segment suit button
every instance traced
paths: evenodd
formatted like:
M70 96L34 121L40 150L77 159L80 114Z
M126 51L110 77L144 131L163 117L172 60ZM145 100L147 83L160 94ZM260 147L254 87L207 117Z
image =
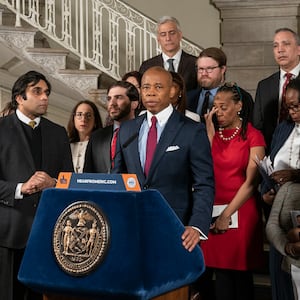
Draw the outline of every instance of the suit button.
M149 188L149 187L150 186L146 185L142 188L145 190Z

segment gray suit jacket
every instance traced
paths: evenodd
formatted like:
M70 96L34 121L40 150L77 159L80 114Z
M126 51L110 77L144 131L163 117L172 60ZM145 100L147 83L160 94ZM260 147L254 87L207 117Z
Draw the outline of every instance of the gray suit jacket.
M21 122L17 117L15 113L2 119L0 123L0 246L11 248L20 249L25 247L41 193L23 196L25 197L19 200L15 199L15 192L17 184L25 182L33 175L36 170L29 144L25 136ZM45 171L49 175L54 178L58 177L59 172L64 171L73 171L73 167L70 148L66 130L62 127L42 117L40 124L42 140L41 151L41 171Z
M287 182L280 188L277 194L273 203L269 219L268 220L266 228L266 233L269 240L279 252L283 255L283 259L282 266L286 272L290 272L290 264L296 265L299 269L300 265L300 260L293 258L289 256L285 253L285 246L288 241L287 237L287 233L293 226L291 217L290 212L292 210L300 210L300 184L298 183Z

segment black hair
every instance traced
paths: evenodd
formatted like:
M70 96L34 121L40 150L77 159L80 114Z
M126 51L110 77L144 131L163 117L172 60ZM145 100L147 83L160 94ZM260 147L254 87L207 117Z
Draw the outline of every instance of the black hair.
M246 139L246 134L248 123L251 120L253 107L254 104L252 99L249 93L242 89L235 83L230 83L226 82L218 89L217 93L222 92L230 92L233 94L232 99L236 103L240 101L242 102L242 107L239 116L241 118L242 124L241 135L244 140Z
M298 91L299 96L298 100L300 103L300 79L299 77L295 77L297 78L290 80L286 87L286 91L288 89L293 89L297 91Z
M130 77L134 77L137 81L139 85L140 88L141 84L142 74L138 71L131 71L126 73L122 76L122 81L128 81L126 80Z
M18 78L16 82L14 84L12 88L12 99L11 97L13 109L16 109L18 105L16 98L17 96L21 95L24 100L26 100L26 89L30 83L31 87L35 85L41 80L45 81L49 91L49 95L51 92L51 85L44 75L36 71L29 71Z
M115 87L121 87L126 89L126 94L130 101L139 101L139 93L137 89L134 85L129 82L125 81L118 81L114 83L107 89L107 95L111 89Z

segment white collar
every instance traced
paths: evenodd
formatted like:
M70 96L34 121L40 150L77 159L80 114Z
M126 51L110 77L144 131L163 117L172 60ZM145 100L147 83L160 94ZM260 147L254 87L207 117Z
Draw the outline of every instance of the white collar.
M28 125L30 121L33 121L25 115L18 109L16 110L16 114L19 120L24 123ZM36 123L35 127L37 127L39 124L41 119L40 117L36 117L34 120Z
M155 115L159 124L159 126L163 126L167 122L173 111L173 107L170 103L169 106L164 109ZM152 116L155 116L149 111L147 111L147 121L150 128L151 126L151 120Z
M280 78L281 80L285 80L285 77L286 73L290 73L293 74L293 78L297 77L299 75L300 71L300 63L299 61L298 65L289 72L283 71L285 70L280 69Z
M182 51L182 49L178 49L180 50L172 57L167 56L165 53L162 53L163 61L166 62L167 62L167 60L171 58L175 60L173 61L175 61L179 63L181 57Z

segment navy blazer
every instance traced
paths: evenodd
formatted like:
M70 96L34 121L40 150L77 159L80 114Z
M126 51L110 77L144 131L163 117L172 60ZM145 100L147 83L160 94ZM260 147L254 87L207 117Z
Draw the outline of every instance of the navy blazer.
M199 88L192 90L187 93L187 103L186 108L191 111L195 113L197 113L197 109L200 95L202 90L202 88Z
M30 195L24 195L23 199L15 199L16 184L26 182L36 171L34 160L20 120L17 117L15 113L2 119L0 123L0 246L5 247L19 249L24 248L26 244L41 193L37 193ZM64 171L73 172L73 166L71 152L69 142L65 128L54 123L42 117L40 123L42 143L41 145L42 159L40 171L44 171L49 175L54 178L58 177L59 172Z
M295 126L295 123L291 121L283 121L277 126L274 132L271 145L270 160L271 158L272 163L274 163L274 159L276 155L281 148L284 144L288 138Z
M284 144L288 138L295 126L295 123L291 121L287 120L280 123L276 128L274 132L270 149L270 159L273 165L275 157L278 152ZM261 191L262 195L269 191L268 190L268 189L264 182L262 182Z
M267 145L266 154L270 153L269 152L273 133L278 123L279 105L279 89L280 73L279 71L264 79L259 82L257 87L254 106L253 115L253 123L254 127L262 131Z
M140 160L138 145L138 138L136 138L128 145L124 146L132 136L138 135L141 125L147 115L145 114L135 119L122 123L119 133L114 172L119 173L135 173L137 176L142 189L156 189L163 195L184 225L197 226L204 234L208 234L211 219L214 196L214 184L213 169L210 145L208 139L204 126L191 120L174 110L166 124L156 148L155 154L149 172L148 177L145 177Z
M109 173L111 168L111 160L110 156L111 146L111 142L113 134L113 124L104 128L100 128L93 132L89 140L85 156L84 172L93 173Z
M185 82L187 92L189 90L195 89L198 85L197 78L197 74L195 69L196 59L198 59L194 56L182 51L182 53L180 61L178 68L178 72L183 78ZM162 54L158 55L145 61L141 64L139 71L142 75L148 68L155 66L159 66L164 67L164 63L163 61Z

